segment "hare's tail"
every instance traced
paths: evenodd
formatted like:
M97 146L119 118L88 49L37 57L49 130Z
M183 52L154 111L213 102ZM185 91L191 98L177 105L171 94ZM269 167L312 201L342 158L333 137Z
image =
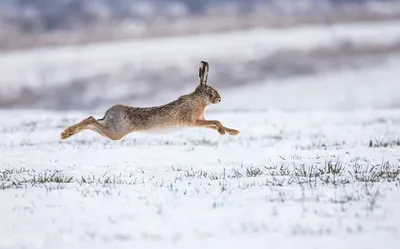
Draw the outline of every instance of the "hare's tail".
M87 128L87 126L91 124L92 123L94 119L93 117L90 117L80 122L65 129L64 132L61 133L61 137L62 139L66 139L78 133Z

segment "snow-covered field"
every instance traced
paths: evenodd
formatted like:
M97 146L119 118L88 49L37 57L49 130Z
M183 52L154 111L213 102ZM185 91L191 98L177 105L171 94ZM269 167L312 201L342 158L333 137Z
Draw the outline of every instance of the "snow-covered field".
M60 141L60 134L64 128L90 115L103 117L105 106L89 112L55 112L43 110L0 110L0 248L247 248L398 248L400 241L400 87L398 80L400 61L396 53L377 66L353 70L338 70L327 73L294 78L281 82L267 82L221 91L222 103L208 108L206 118L220 120L224 125L242 131L238 136L221 136L214 130L188 129L166 134L131 134L121 141L110 141L90 131L85 131L65 141ZM398 23L337 27L333 40L331 30L302 28L290 31L292 35L277 31L241 33L228 47L225 35L208 37L167 39L151 44L145 42L95 45L78 50L74 48L46 49L0 56L0 90L10 93L21 83L44 87L35 75L43 68L56 71L54 84L62 83L63 79L109 70L128 61L162 65L164 60L177 60L184 67L193 68L185 61L207 58L199 47L207 41L211 49L205 52L211 59L231 55L241 57L232 50L255 57L257 50L243 50L250 43L272 49L285 46L301 50L346 39L359 43L396 43L400 37ZM125 103L139 106L164 103L177 97L166 94L142 103ZM176 95L192 90L195 86L186 85ZM289 40L297 32L301 38L296 44ZM382 39L378 41L376 30L380 30ZM52 56L56 56L59 64L53 64ZM142 50L133 50L137 44Z
M68 141L60 141L59 136L63 128L92 114L100 117L104 113L63 113L44 111L0 111L0 248L261 248L397 248L400 240L400 109L363 109L341 110L337 109L282 111L268 108L268 102L256 95L262 93L261 89L241 90L241 102L233 92L222 97L232 108L211 106L207 118L221 120L226 126L239 129L241 133L238 137L221 136L213 130L189 129L166 134L131 134L122 141L109 141L90 131L82 132ZM326 81L331 84L336 82L332 79Z

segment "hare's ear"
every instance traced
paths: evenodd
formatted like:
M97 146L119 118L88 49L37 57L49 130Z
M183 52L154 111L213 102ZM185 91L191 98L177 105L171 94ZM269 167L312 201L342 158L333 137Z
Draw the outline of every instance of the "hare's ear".
M199 76L198 74L199 78L200 84L207 84L207 80L208 76L209 66L207 62L203 61L201 61L199 67Z

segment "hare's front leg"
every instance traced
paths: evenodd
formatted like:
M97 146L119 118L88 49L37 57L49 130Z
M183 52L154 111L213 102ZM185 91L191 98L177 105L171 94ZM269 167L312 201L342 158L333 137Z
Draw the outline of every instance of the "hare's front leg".
M214 129L218 131L221 135L225 135L225 130L220 121L214 120L197 120L195 124L195 126L200 127L204 127Z
M231 135L238 135L239 133L239 131L234 129L228 128L223 126L220 121L214 120L198 120L195 125L199 127L204 127L214 129L218 131L221 135L224 135L225 133L226 132Z
M201 120L199 121L213 122L214 124L209 125L205 125L205 127L213 129L218 130L218 132L222 135L226 134L225 133L225 132L229 134L230 135L238 135L240 133L239 131L234 129L228 128L222 125L220 121L215 121ZM203 126L202 124L201 126Z
M231 135L238 135L239 133L239 131L237 130L228 128L223 126L220 121L214 120L198 120L195 125L199 127L205 127L217 130L221 135L224 135L225 133L226 132Z
M240 132L237 130L225 127L223 127L226 132L230 135L238 135Z

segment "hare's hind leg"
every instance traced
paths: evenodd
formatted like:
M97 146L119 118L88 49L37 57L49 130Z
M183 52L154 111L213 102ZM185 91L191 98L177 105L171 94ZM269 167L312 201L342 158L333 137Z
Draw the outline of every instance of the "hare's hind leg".
M120 134L112 131L108 129L93 117L91 115L90 117L76 124L65 129L61 136L62 139L66 139L84 130L88 129L96 132L103 136L107 137L113 140L118 140L122 138L125 134Z
M61 137L62 139L66 139L82 131L87 128L87 127L92 121L93 117L88 117L90 118L85 119L80 122L65 129L63 133L62 131Z
M103 136L108 138L112 140L119 140L123 138L127 133L120 132L116 132L109 129L105 123L107 121L101 120L94 120L88 127L88 129L92 130L98 133Z

